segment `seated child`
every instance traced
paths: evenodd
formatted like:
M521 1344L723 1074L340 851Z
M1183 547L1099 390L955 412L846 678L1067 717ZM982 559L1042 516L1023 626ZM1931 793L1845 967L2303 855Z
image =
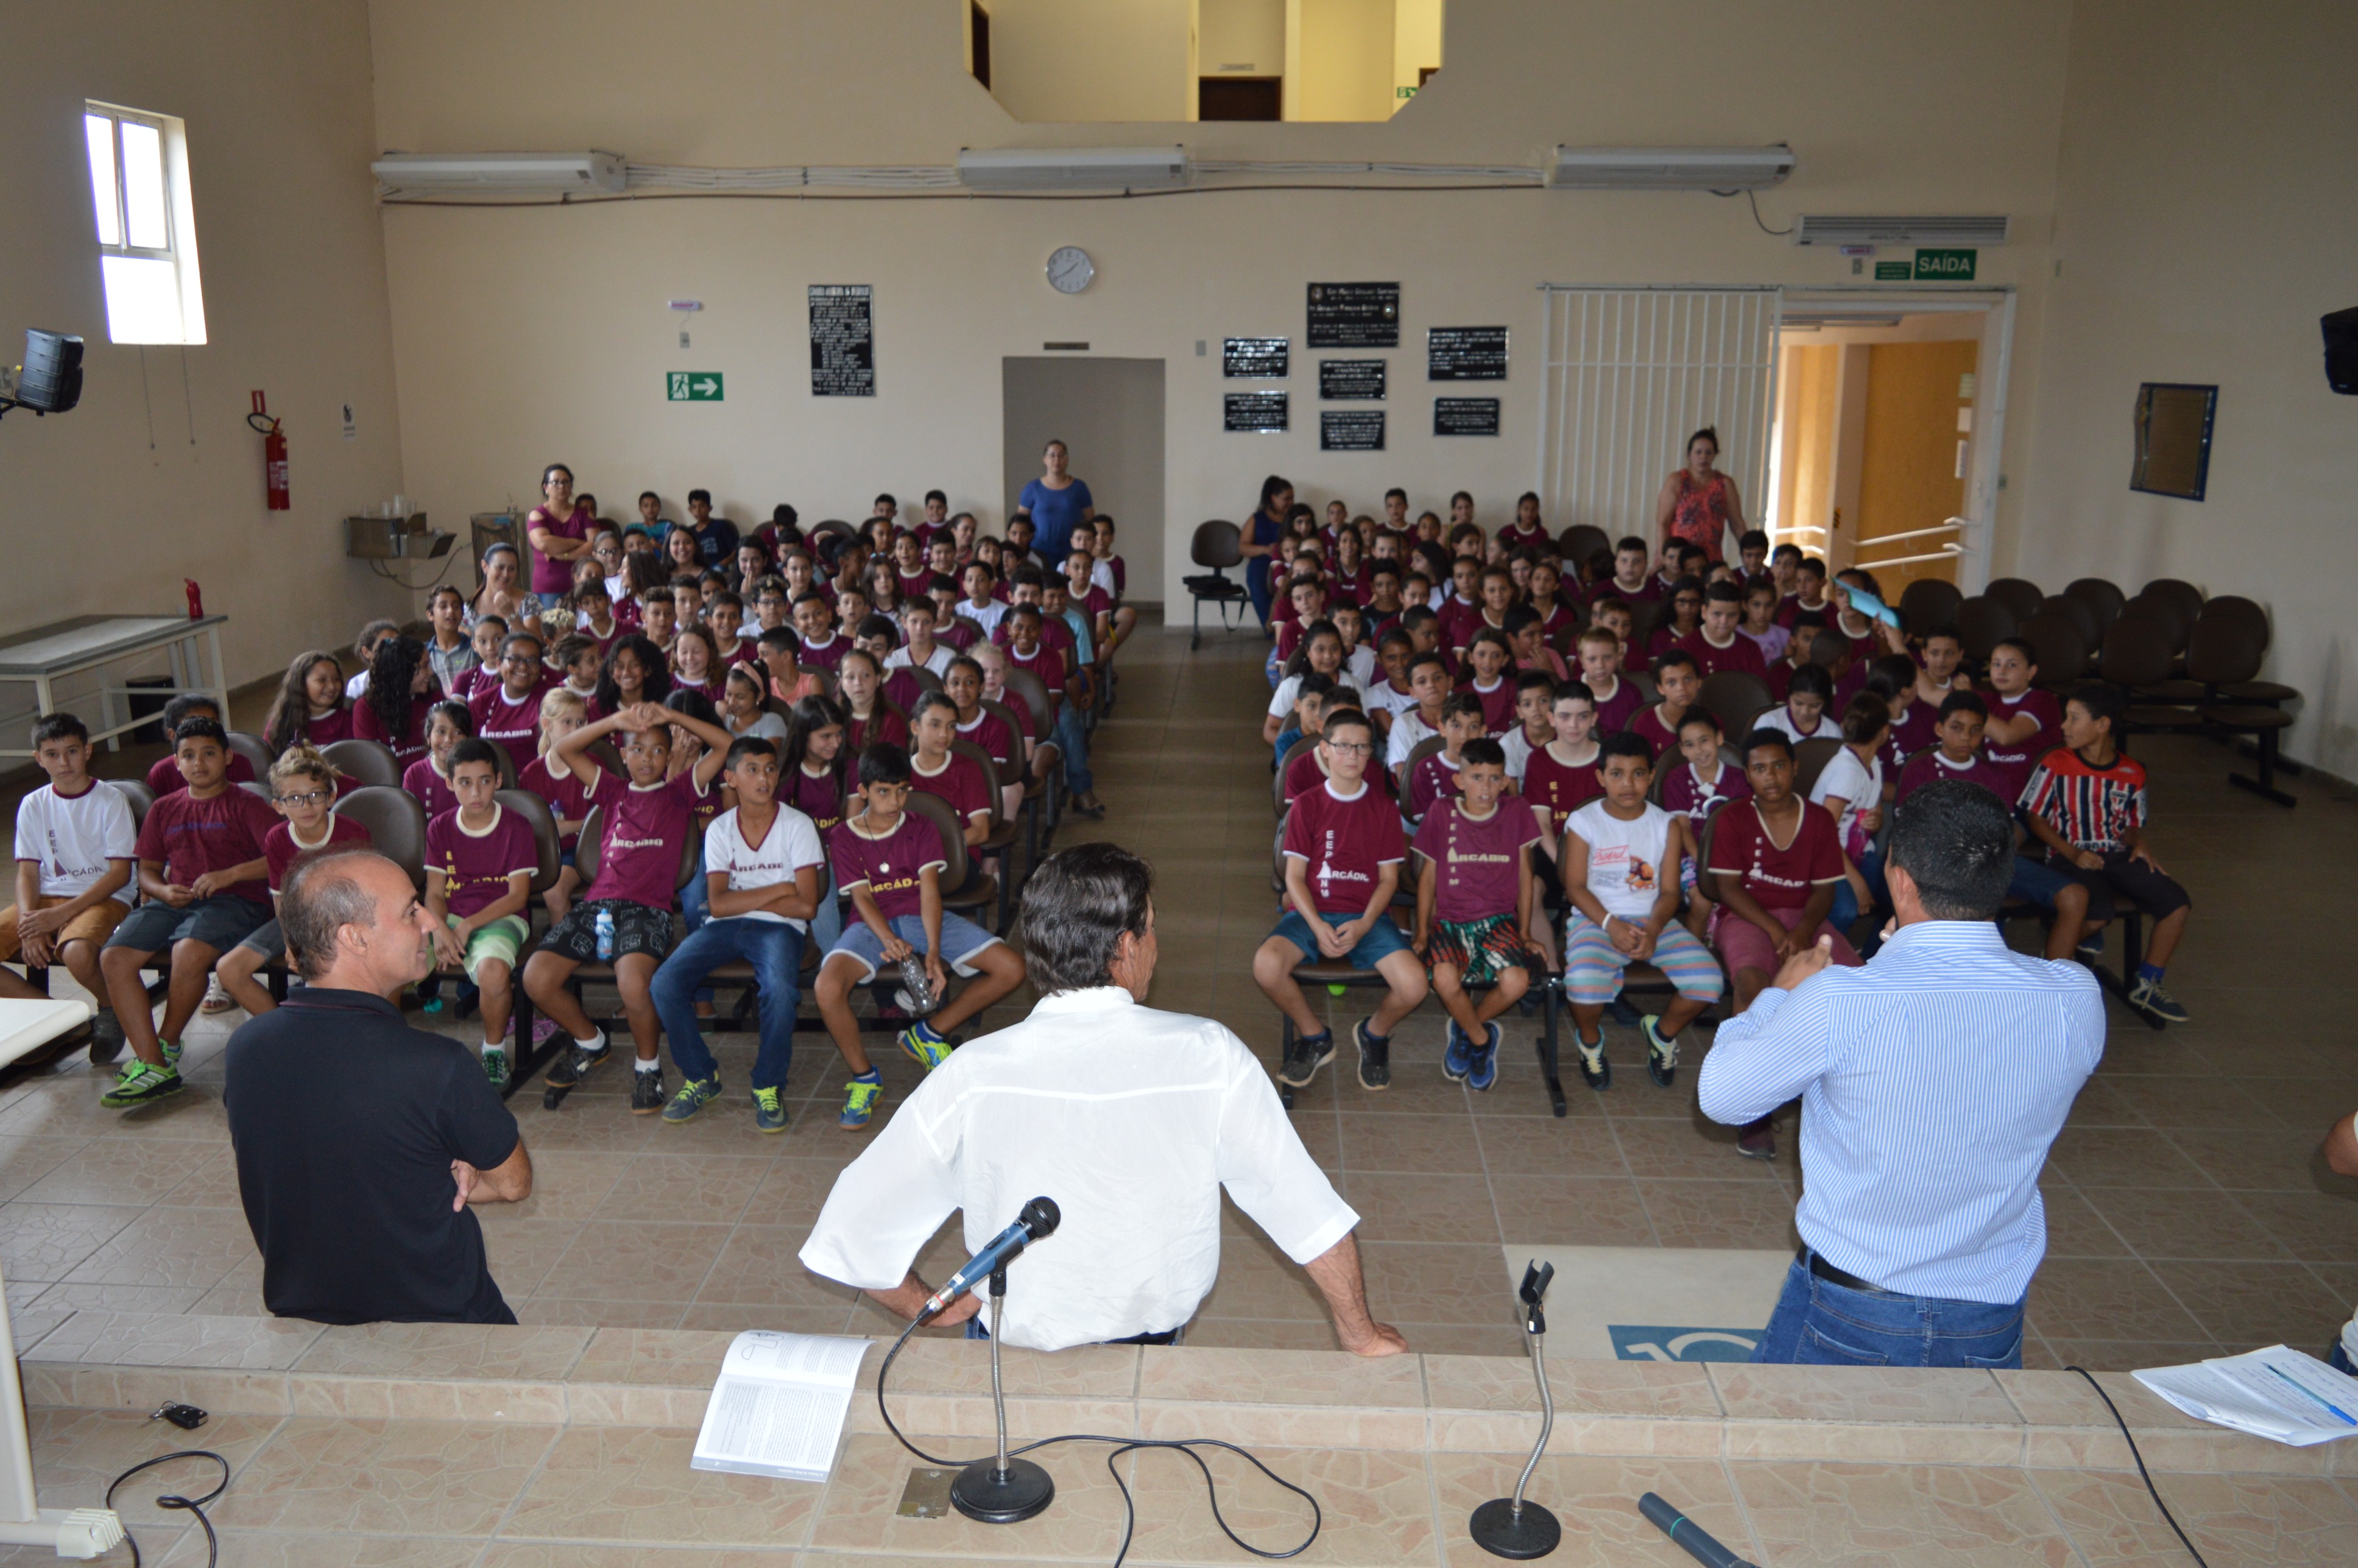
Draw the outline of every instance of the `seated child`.
M1801 669L1814 667L1812 655L1816 636L1821 628L1815 622L1803 622L1785 629L1787 635L1784 655L1769 664L1766 679L1772 697L1781 703L1789 694L1791 679Z
M347 844L369 845L372 837L361 824L331 812L342 781L337 771L316 749L300 745L281 755L269 773L269 785L280 821L273 825L263 839L268 891L274 910L296 860L308 852ZM276 915L221 957L214 971L227 994L252 1017L272 1011L276 1005L268 989L254 980L254 975L271 962L287 958L287 946Z
M1768 668L1783 659L1793 633L1776 621L1779 595L1772 580L1752 580L1743 588L1743 618L1737 633L1754 644L1763 660L1762 675L1766 679Z
M2061 730L2061 710L2053 693L2033 686L2038 671L2037 655L2027 639L2013 637L1997 642L1988 660L1986 701L1990 717L1985 730L1985 751L1990 761L2007 776L2017 802L2039 762L2063 741Z
M802 640L795 653L796 663L803 666L830 673L850 645L850 640L835 629L835 613L827 597L815 589L804 592L794 600L792 610L793 622Z
M1919 697L1919 668L1910 655L1887 654L1875 658L1868 667L1862 689L1881 698L1887 706L1891 729L1881 754L1887 781L1895 781L1907 759L1936 742L1939 701L1927 702Z
M403 770L402 787L419 801L427 821L456 808L459 801L449 781L450 756L459 743L476 735L472 712L454 701L437 702L428 710L426 753Z
M824 846L843 816L865 807L855 781L846 778L853 761L844 747L847 725L840 707L830 697L812 697L796 705L780 759L779 802L809 816ZM830 864L821 867L822 894L811 921L810 938L821 952L831 950L843 932L839 895Z
M1621 678L1626 633L1605 622L1610 618L1606 605L1597 607L1598 622L1580 633L1575 644L1581 681L1592 694L1596 732L1602 734L1625 730L1645 705L1645 696L1635 683ZM1625 609L1617 619L1626 623L1628 616Z
M93 1064L112 1062L125 1040L99 964L101 946L130 911L136 859L136 832L127 798L112 784L92 779L88 770L92 754L87 727L73 713L59 711L39 719L31 729L31 748L49 783L27 795L18 806L16 830L16 900L0 913L0 960L42 968L61 962L99 1005L91 1033ZM0 997L43 1000L49 993L6 968L0 968Z
M1569 677L1569 668L1562 655L1545 643L1543 619L1532 606L1517 605L1508 610L1503 629L1514 652L1513 668L1524 673L1543 673L1557 682Z
M1555 737L1551 715L1554 690L1561 682L1541 668L1524 669L1517 676L1515 714L1519 723L1500 739L1511 791L1520 791L1531 752L1546 747Z
M429 598L428 615L431 634L427 643L427 654L439 694L463 701L471 689L472 671L482 663L465 627L466 597L457 587L446 585L436 589ZM358 699L347 697L348 704Z
M886 698L882 690L881 662L867 649L856 647L847 650L837 666L838 697L845 710L849 726L847 742L857 752L874 743L907 747L909 736L905 715Z
M1720 753L1723 734L1716 718L1707 709L1699 706L1689 708L1678 723L1679 761L1662 784L1660 802L1666 809L1685 816L1697 833L1714 809L1731 801L1749 799L1751 790L1741 770L1727 763Z
M175 759L186 786L157 797L140 827L135 845L143 904L118 923L99 955L106 993L135 1054L100 1102L107 1108L127 1108L179 1092L181 1034L204 998L209 977L218 957L252 934L270 917L264 841L276 820L262 798L229 781L227 734L216 719L200 716L185 719L175 732ZM168 989L161 1030L151 1022L151 1006L140 971L160 954L168 954Z
M897 749L876 745L860 753L858 774L865 806L837 825L828 838L836 883L850 897L856 915L822 962L815 989L823 1022L852 1074L838 1125L850 1131L865 1128L872 1117L882 1081L866 1054L850 1006L851 989L875 978L882 965L919 956L938 1009L899 1033L897 1044L929 1071L948 1058L955 1030L1019 986L1026 975L1022 959L997 937L942 906L940 876L948 862L939 832L931 822L904 809L913 786L910 759ZM947 969L970 980L954 998L947 995Z
M1463 749L1469 741L1485 738L1487 730L1483 703L1474 693L1462 689L1452 694L1444 704L1439 733L1443 747L1411 763L1402 784L1402 812L1410 823L1421 822L1436 803L1457 794L1455 777L1463 764Z
M263 734L265 750L274 759L296 744L308 744L317 749L351 737L352 720L350 702L343 697L341 668L332 654L315 650L298 655L289 665L265 720Z
M1627 731L1599 742L1602 796L1574 810L1568 821L1560 869L1567 900L1564 988L1574 1016L1579 1068L1592 1089L1604 1090L1612 1081L1601 1027L1605 1010L1621 990L1626 967L1634 960L1653 963L1670 979L1679 995L1662 1013L1641 1019L1650 1079L1660 1087L1674 1084L1678 1037L1685 1026L1719 997L1724 982L1709 949L1677 919L1682 895L1681 868L1696 853L1687 818L1648 801L1654 764L1646 742Z
M1716 581L1706 586L1702 626L1681 640L1678 646L1694 656L1700 678L1728 670L1766 678L1767 660L1758 643L1742 634L1741 626L1745 612L1742 589L1733 581Z
M1360 689L1344 670L1344 644L1338 630L1331 622L1320 621L1308 627L1274 692L1264 719L1263 740L1274 743L1292 716L1299 692L1301 676L1314 673L1327 676L1331 690L1354 706L1359 706Z
M1426 961L1432 987L1449 1016L1444 1071L1447 1078L1486 1092L1496 1083L1501 1031L1496 1020L1521 1000L1544 960L1531 935L1542 921L1531 850L1541 837L1535 820L1503 799L1508 784L1504 753L1498 742L1478 734L1464 738L1451 793L1424 814L1412 845L1420 860L1413 950ZM1487 981L1493 988L1477 1004L1466 989Z
M1833 695L1833 681L1825 670L1812 664L1793 671L1783 705L1758 717L1755 726L1775 730L1794 743L1816 738L1840 739L1841 725L1826 712Z
M1366 640L1366 612L1357 605L1341 605L1330 616L1344 651L1340 673L1347 676L1351 686L1364 693L1379 680L1377 652Z
M1410 664L1415 651L1412 635L1395 625L1379 633L1376 653L1378 669L1375 678L1360 688L1367 700L1367 710L1378 725L1379 736L1388 741L1390 727L1399 709L1416 706L1417 698L1410 684Z
M1461 691L1476 696L1483 710L1486 734L1500 735L1515 727L1516 688L1507 675L1513 667L1513 648L1503 633L1487 626L1474 632L1465 653L1469 675Z
M766 675L770 697L791 705L823 690L820 674L801 668L797 656L802 638L793 628L782 627L764 629L756 641L759 666Z
M2143 959L2131 980L2127 1004L2151 1020L2184 1023L2190 1014L2160 983L2190 916L2191 898L2153 857L2147 836L2146 770L2119 749L2115 735L2125 708L2115 687L2090 681L2071 690L2061 722L2063 745L2045 754L2023 792L2020 807L2031 830L2049 849L2050 865L2081 883L2088 892L2087 921L2095 933L2112 921L2116 892L2134 897L2151 923Z
M1325 712L1336 689L1333 677L1313 670L1287 679L1293 690L1293 702L1273 743L1275 755L1272 766L1282 766L1293 747L1307 736L1322 734Z
M1009 636L1002 651L1010 669L1025 669L1039 678L1055 702L1055 739L1063 754L1067 791L1073 809L1087 817L1101 817L1106 808L1095 795L1088 758L1086 717L1090 693L1087 671L1071 669L1062 655L1043 641L1044 614L1037 603L1019 602L1011 611L1004 625Z
M433 701L433 674L420 643L397 635L380 642L370 672L370 685L354 708L353 738L377 741L392 751L396 763L404 768L425 754L427 717ZM478 669L476 686L481 687L484 672Z
M1601 793L1601 755L1596 740L1596 706L1590 687L1575 680L1556 687L1551 695L1550 721L1554 740L1530 755L1520 790L1541 831L1546 864L1539 868L1544 879L1553 876L1560 844L1571 814Z
M1305 1087L1336 1051L1331 1031L1323 1027L1293 978L1293 969L1308 960L1342 960L1380 975L1389 988L1373 1016L1354 1026L1360 1085L1372 1092L1389 1087L1389 1033L1421 1003L1429 989L1424 969L1389 911L1407 851L1398 810L1365 775L1375 744L1372 723L1357 709L1341 709L1327 717L1319 751L1328 776L1324 785L1302 795L1287 815L1282 843L1288 898L1286 913L1254 957L1255 980L1294 1026L1295 1037L1278 1074L1281 1084Z
M782 743L786 735L786 720L767 708L766 682L758 666L740 664L730 665L723 685L723 697L719 710L721 722L737 738L753 735Z
M1658 760L1676 749L1678 730L1695 701L1701 684L1697 659L1683 649L1675 647L1654 659L1652 674L1660 700L1639 709L1626 729L1648 743L1650 760Z
M640 702L577 730L555 742L547 766L571 770L588 805L600 808L600 851L595 877L563 918L552 925L525 967L524 987L536 1007L571 1037L568 1054L549 1068L546 1081L551 1087L570 1088L612 1055L606 1033L591 1022L568 983L582 964L610 961L635 1046L636 1062L631 1100L633 1114L653 1115L663 1108L659 1021L652 1000L652 977L672 946L678 871L693 826L694 808L706 800L731 741L726 731L668 708ZM668 779L674 726L698 733L708 750L693 769ZM588 747L610 734L619 734L626 779L607 774L589 755ZM611 947L600 952L599 915L611 918Z
M164 735L176 738L181 724L193 718L207 718L219 726L226 723L218 706L211 697L197 693L185 693L168 700L160 719ZM145 781L152 795L158 800L188 786L178 764L177 743L174 750L150 766ZM232 751L227 755L225 780L231 784L255 782L254 768L245 756Z
M951 699L955 708L957 739L977 745L997 764L1001 791L998 806L1000 821L1015 822L1022 815L1028 757L1020 732L1012 723L983 706L984 675L976 659L961 655L952 660L943 678L942 692Z
M459 805L430 819L426 835L427 908L439 922L433 937L437 964L460 972L479 989L483 1026L481 1057L486 1077L494 1088L506 1087L510 1059L504 1048L512 1001L511 979L519 952L531 933L527 903L539 857L532 827L495 800L503 773L494 742L479 738L459 741L450 757L450 779Z
M586 700L594 697L607 646L577 633L560 640L547 651L551 676L561 676L561 681L544 682L544 691L569 690ZM626 634L617 630L616 640Z
M1438 653L1420 653L1410 661L1409 681L1415 706L1396 710L1383 759L1398 787L1405 791L1407 764L1411 754L1422 741L1439 735L1444 708L1451 693L1451 680Z
M1886 784L1881 753L1889 737L1888 709L1882 699L1868 692L1853 698L1842 720L1843 746L1820 773L1809 798L1835 816L1837 836L1845 861L1844 881L1838 886L1829 919L1836 929L1847 932L1861 914L1874 911L1884 900L1880 854L1874 838L1881 825Z
M957 705L946 692L923 692L911 716L911 787L943 799L964 827L964 841L969 850L979 849L993 831L998 806L983 768L970 756L957 753L951 749L957 738Z

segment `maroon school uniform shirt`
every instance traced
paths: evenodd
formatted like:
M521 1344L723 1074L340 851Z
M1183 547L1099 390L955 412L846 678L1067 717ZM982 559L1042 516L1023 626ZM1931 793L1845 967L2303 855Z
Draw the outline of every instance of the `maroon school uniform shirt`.
M1005 770L1021 766L1022 760L1021 741L1007 723L986 708L979 710L975 719L957 725L958 738L977 745L1002 768L1002 783L1011 782L1012 778Z
M1653 575L1650 573L1637 589L1625 589L1611 576L1605 578L1587 590L1586 600L1592 605L1606 598L1618 598L1631 605L1657 600L1664 596Z
M781 804L793 807L809 817L823 838L842 820L845 791L839 772L831 766L814 775L799 762L783 777L778 798Z
M1993 721L2028 713L2039 719L2039 730L2024 741L2004 746L1985 741L1984 752L2007 780L2008 787L1999 793L2009 805L2017 804L2039 761L2061 742L2060 703L2053 693L2032 687L2016 697L2006 697L1991 689L1982 694Z
M1645 740L1655 761L1658 764L1665 754L1675 752L1677 741L1676 732L1660 718L1659 704L1650 704L1641 708L1632 719L1627 727L1628 732Z
M197 799L185 789L158 798L141 825L135 849L138 859L162 861L166 881L184 886L193 885L200 877L265 857L264 841L280 820L272 807L251 792L232 784L209 799ZM267 906L269 892L266 876L233 884L224 892Z
M1444 752L1437 751L1419 759L1410 769L1405 784L1403 812L1412 820L1422 819L1433 810L1436 803L1453 799L1456 793L1455 778L1462 763L1449 761Z
M1942 779L1956 779L1976 784L1995 793L2012 810L2017 800L2006 793L2011 786L2009 774L1978 749L1967 762L1958 765L1936 748L1913 758L1898 771L1895 790L1895 806L1925 784Z
M1787 911L1801 909L1816 888L1843 880L1844 871L1833 816L1822 806L1803 801L1801 818L1790 843L1780 849L1770 836L1756 802L1739 804L1723 812L1714 829L1709 868L1714 874L1737 877L1742 886L1765 911Z
M1434 915L1455 925L1520 912L1520 868L1526 853L1541 837L1534 816L1511 796L1503 796L1487 818L1470 816L1462 800L1444 801L1426 816L1416 834L1413 848L1436 868Z
M910 739L908 728L902 716L880 701L866 719L848 717L843 753L855 759L870 744L882 744L906 750Z
M1515 729L1520 722L1515 712L1517 692L1514 681L1502 674L1489 690L1484 690L1476 680L1469 677L1458 689L1475 695L1482 703L1486 734L1496 738Z
M431 703L424 695L413 695L403 735L388 735L375 708L364 698L354 708L354 737L384 744L394 752L396 762L404 767L426 753L425 732Z
M887 672L880 688L885 700L905 714L913 711L918 700L927 688L921 685L913 670L907 666L900 666Z
M1407 851L1398 812L1382 792L1363 780L1358 793L1347 798L1337 795L1331 780L1300 796L1287 816L1282 847L1286 857L1304 860L1314 905L1319 912L1357 917L1366 913L1384 867L1399 865Z
M599 772L584 791L589 803L604 808L599 872L583 895L585 902L621 899L667 912L674 904L684 843L693 831L694 807L704 803L708 793L698 787L692 771L658 784L641 789L622 777Z
M569 767L552 763L551 757L540 755L518 771L519 786L543 800L557 821L579 821L587 816L590 804L586 789ZM579 833L560 829L559 849L571 850L577 847Z
M1581 617L1560 597L1541 617L1541 640L1545 644L1561 652L1568 645L1567 640L1581 628ZM1531 607L1537 612L1538 606L1534 604Z
M1548 540L1549 535L1543 524L1536 524L1526 529L1518 521L1509 523L1501 526L1497 535L1498 542L1510 551L1527 546L1535 546Z
M328 716L308 718L298 726L301 741L315 748L321 748L354 737L354 719L352 704L344 703Z
M1887 777L1896 777L1906 761L1926 748L1936 746L1938 732L1938 708L1919 699L1910 701L1906 712L1892 723L1885 745L1879 752Z
M167 755L152 765L146 777L146 782L152 795L160 800L163 796L185 790L188 786L175 757ZM233 786L240 784L256 782L252 763L243 755L233 751L227 753L227 782Z
M1054 701L1063 697L1070 666L1063 655L1048 646L1044 640L1030 655L1022 654L1011 644L1004 650L1011 668L1028 670L1039 678Z
M1548 747L1534 751L1527 762L1520 794L1526 805L1546 807L1550 816L1550 835L1560 843L1569 816L1582 806L1602 795L1604 790L1598 775L1602 753L1582 763L1567 765L1557 761Z
M913 755L911 783L914 787L940 798L949 805L962 825L968 822L976 812L996 813L998 806L981 766L969 757L952 752L946 757L940 772L927 775Z
M800 640L795 658L799 666L833 673L839 665L842 656L852 645L851 639L838 632L823 643L815 645L806 639Z
M1724 672L1736 672L1766 678L1767 664L1758 644L1740 632L1733 633L1730 645L1725 648L1714 646L1701 627L1677 643L1677 648L1695 657L1700 674L1704 678Z
M439 771L430 754L413 762L403 773L402 788L418 800L429 823L438 815L457 809L459 802L449 782Z
M1453 651L1462 651L1469 645L1471 639L1486 623L1484 607L1477 601L1467 601L1452 591L1445 599L1437 612L1443 635L1442 645Z
M1665 810L1684 815L1698 827L1721 804L1752 799L1752 789L1742 771L1721 761L1714 762L1715 775L1708 780L1698 778L1693 765L1681 757L1661 785L1660 803Z
M1666 622L1649 633L1645 643L1645 653L1649 666L1656 659L1682 645L1683 639L1671 622Z
M1838 614L1830 599L1822 599L1815 606L1805 606L1797 594L1786 596L1780 600L1776 617L1777 622L1789 630L1804 623L1821 627L1831 625Z
M1635 683L1625 677L1616 676L1616 687L1609 696L1595 697L1596 719L1595 733L1600 735L1625 730L1648 702Z
M864 884L886 922L922 914L922 872L929 867L939 871L946 868L946 858L940 834L930 821L903 811L892 831L879 835L864 830L860 824L849 820L838 823L827 836L831 863L838 888L846 892Z
M369 845L372 836L359 822L331 815L328 824L328 837L324 843L306 846L297 843L292 834L292 825L283 818L276 821L264 838L262 849L268 867L265 878L268 891L275 895L283 890L287 872L300 856L345 845Z
M427 830L426 869L442 872L449 913L465 919L508 894L510 878L519 872L529 876L537 871L538 854L533 833L522 816L494 803L492 823L480 833L466 827L456 808L431 818Z

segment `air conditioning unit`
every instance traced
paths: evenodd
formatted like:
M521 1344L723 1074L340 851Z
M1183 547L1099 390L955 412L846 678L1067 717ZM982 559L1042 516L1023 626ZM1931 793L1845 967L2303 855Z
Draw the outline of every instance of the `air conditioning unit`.
M620 192L625 189L625 160L622 155L594 150L581 153L388 154L370 165L380 183L392 189L466 192Z
M960 149L957 158L957 178L968 189L979 191L1033 191L1172 189L1187 185L1193 173L1185 147L1175 146L1135 148Z
M1790 147L1780 144L1760 147L1682 147L1607 148L1555 146L1548 166L1547 184L1563 189L1742 189L1765 188L1783 181L1796 162Z
M1872 245L1991 248L2006 243L2010 219L2005 216L1837 216L1802 215L1796 220L1793 236L1795 244L1825 246Z

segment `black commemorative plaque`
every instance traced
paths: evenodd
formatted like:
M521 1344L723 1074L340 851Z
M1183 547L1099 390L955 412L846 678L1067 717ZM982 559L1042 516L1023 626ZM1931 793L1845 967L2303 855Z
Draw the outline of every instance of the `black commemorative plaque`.
M1392 348L1400 344L1400 284L1399 283L1312 283L1307 286L1308 345L1312 348L1355 349Z
M872 285L812 285L808 289L811 377L813 396L874 396L875 384L872 320Z
M1508 329L1500 326L1433 328L1428 330L1428 380L1433 381L1474 381L1508 379Z
M1289 395L1282 391L1261 391L1224 394L1224 431L1231 433L1281 433L1289 429Z
M1318 363L1321 398L1335 401L1384 401L1387 395L1387 361L1380 359L1365 360L1321 360Z
M1357 451L1376 452L1385 450L1386 415L1381 411L1321 411L1320 447L1322 451Z
M1223 341L1223 375L1228 378L1287 378L1290 374L1290 340L1283 337L1271 338L1228 338Z
M1433 433L1436 437L1498 437L1500 433L1500 399L1495 398L1436 397L1434 401Z

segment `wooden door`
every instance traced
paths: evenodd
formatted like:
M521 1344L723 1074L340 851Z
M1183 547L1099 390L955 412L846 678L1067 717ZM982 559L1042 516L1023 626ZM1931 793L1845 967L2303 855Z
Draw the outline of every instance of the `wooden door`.
M1971 452L1969 426L1974 399L1963 392L1977 366L1977 340L1871 345L1854 559L1871 571L1894 602L1908 581L1926 576L1954 583L1957 574L1953 558L1884 568L1875 562L1929 553L1961 535L1951 533L1877 544L1885 537L1933 527L1963 512Z

